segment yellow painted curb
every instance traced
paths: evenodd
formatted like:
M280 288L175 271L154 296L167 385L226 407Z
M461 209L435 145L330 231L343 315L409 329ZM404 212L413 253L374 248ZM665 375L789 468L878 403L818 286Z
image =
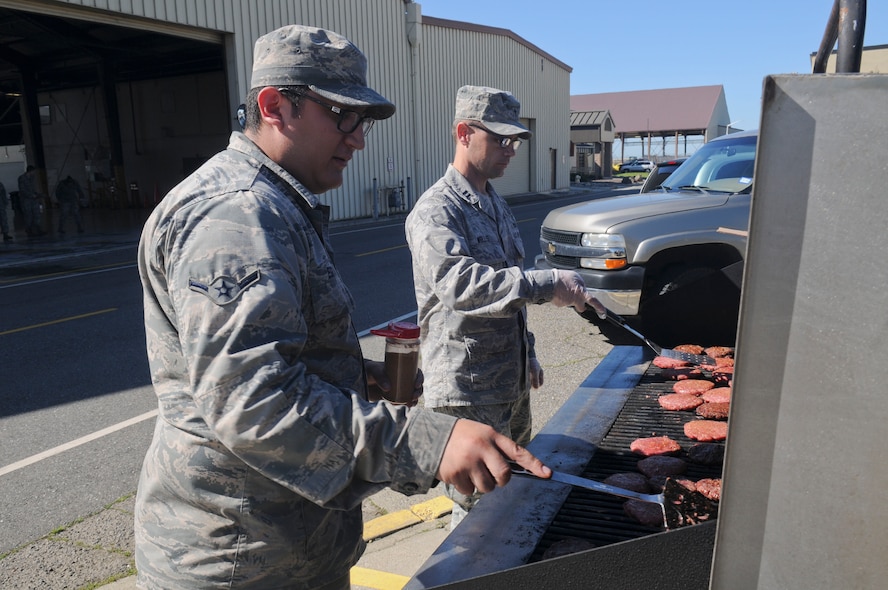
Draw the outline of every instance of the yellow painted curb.
M397 531L422 522L420 518L414 514L409 510L402 510L373 519L364 524L363 538L368 541L374 539L393 533Z
M425 521L433 520L441 517L451 512L453 505L453 501L445 496L439 496L425 502L412 506L410 510L416 515Z
M409 577L355 566L350 571L350 583L353 585L377 589L402 589L410 579Z
M430 500L414 505L408 510L402 510L373 519L364 524L363 539L368 541L382 537L422 522L437 519L451 512L453 503L447 496L440 496Z

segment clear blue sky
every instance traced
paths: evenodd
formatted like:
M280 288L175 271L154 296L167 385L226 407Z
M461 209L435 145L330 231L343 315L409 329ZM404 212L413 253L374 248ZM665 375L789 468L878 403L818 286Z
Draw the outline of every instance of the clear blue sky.
M811 73L810 55L819 49L834 0L674 0L670 2L647 0L623 1L607 0L419 0L424 15L508 29L571 67L571 95L713 85L723 85L731 121L744 130L759 126L761 89L764 77L770 74ZM867 7L864 46L888 45L888 7L885 1L870 1Z

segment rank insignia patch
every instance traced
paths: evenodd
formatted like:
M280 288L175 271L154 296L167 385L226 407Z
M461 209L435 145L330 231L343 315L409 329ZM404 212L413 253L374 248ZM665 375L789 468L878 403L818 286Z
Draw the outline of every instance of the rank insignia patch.
M206 296L218 305L224 305L233 301L239 297L241 293L250 286L258 281L261 273L257 270L250 273L243 278L238 280L228 276L218 276L208 283L194 279L189 279L189 289L195 292L200 293Z

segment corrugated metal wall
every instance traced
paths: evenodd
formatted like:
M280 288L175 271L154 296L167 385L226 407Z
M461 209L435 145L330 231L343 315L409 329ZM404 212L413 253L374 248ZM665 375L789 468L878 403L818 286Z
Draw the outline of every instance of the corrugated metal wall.
M328 192L321 198L332 206L335 219L365 217L373 213L373 179L381 186L412 185L414 199L441 175L452 158L453 146L450 133L456 89L464 84L488 85L512 91L522 103L521 116L529 122L536 135L514 160L507 175L496 183L502 195L553 189L550 150L557 150L557 188L569 187L569 70L506 35L433 25L422 26L421 41L415 51L408 42L404 0L59 0L54 2L23 0L0 0L0 4L51 12L74 18L111 18L117 25L156 30L225 44L229 68L229 89L232 114L248 90L254 39L282 25L300 23L331 29L351 39L369 58L369 83L398 106L394 118L377 125L368 139L366 149L355 157L346 172L343 188Z

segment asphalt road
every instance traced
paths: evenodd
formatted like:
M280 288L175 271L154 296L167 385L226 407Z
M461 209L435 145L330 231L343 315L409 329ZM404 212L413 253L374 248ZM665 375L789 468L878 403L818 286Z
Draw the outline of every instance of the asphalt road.
M70 255L58 254L43 262L1 269L0 278L0 447L0 555L47 534L55 528L95 512L135 490L141 462L150 439L156 402L150 387L144 349L140 285L135 265L135 231L115 246L101 248L91 255L73 248ZM402 221L383 219L367 225L338 225L333 233L336 262L357 303L355 324L360 333L393 319L415 315L409 252L405 244ZM551 208L613 193L600 191L593 194L571 194L512 204L527 251L528 266L539 251L538 234L543 217Z

